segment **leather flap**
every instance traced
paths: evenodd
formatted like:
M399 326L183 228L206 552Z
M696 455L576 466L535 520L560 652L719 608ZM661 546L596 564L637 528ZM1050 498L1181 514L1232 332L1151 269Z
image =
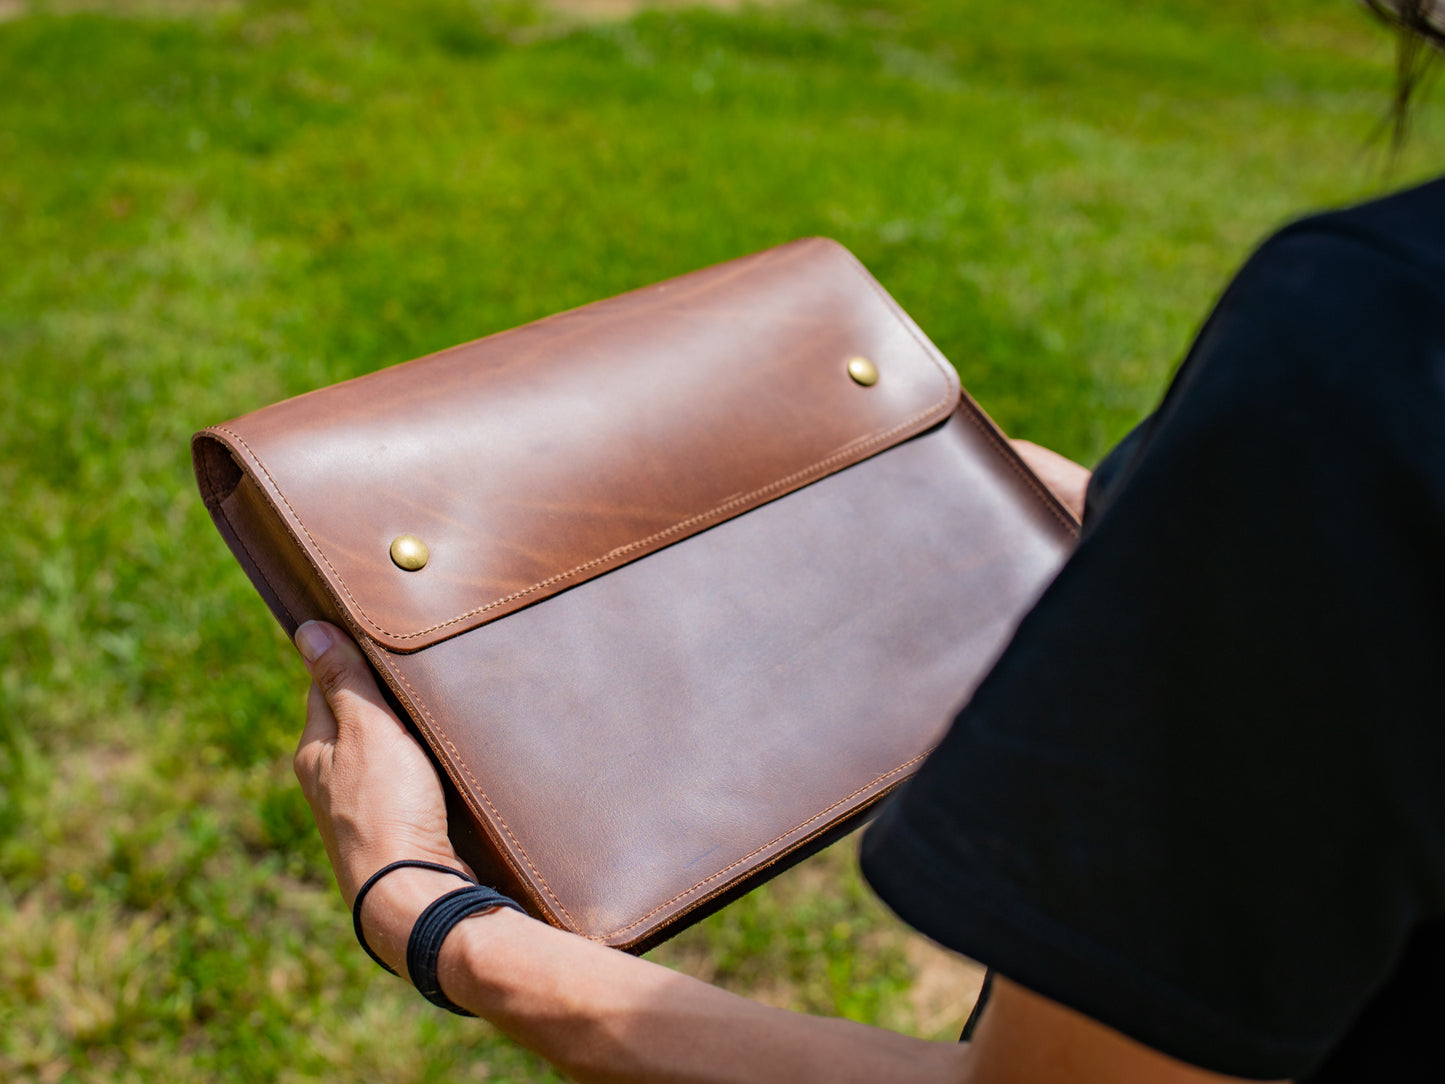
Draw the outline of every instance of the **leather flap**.
M950 415L961 395L955 371L849 253L829 240L809 239L717 266L294 398L196 435L197 474L214 513L224 493L208 491L240 480L235 467L217 471L215 459L223 456L251 478L357 629L392 651L410 652L485 623L763 504L925 430ZM403 572L388 556L392 540L403 533L419 536L430 550L425 568ZM875 364L879 379L867 387L849 377L848 362L860 355Z

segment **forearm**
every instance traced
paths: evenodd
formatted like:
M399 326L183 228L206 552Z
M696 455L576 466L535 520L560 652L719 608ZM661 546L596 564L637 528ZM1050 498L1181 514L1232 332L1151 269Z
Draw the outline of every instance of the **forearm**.
M581 1080L642 1082L848 1082L907 1081L991 1084L1069 1081L1073 1084L1212 1084L1230 1079L1183 1065L1082 1015L1000 978L973 1043L930 1043L844 1021L803 1016L755 1004L652 964L567 934L508 910L497 910L460 921L442 945L437 974L445 994ZM386 707L359 650L333 626L309 622L296 638L313 673L307 721L294 763L348 904L373 874L399 860L422 860L460 869L446 832L445 799L426 756ZM435 900L457 888L457 876L407 865L377 879L359 911L366 942L379 957L400 972L418 916Z
M667 969L565 933L509 910L498 910L460 922L445 942L437 965L445 994L581 1081L696 1084L914 1081L965 1084L1068 1080L1077 1084L1211 1084L1235 1079L1187 1066L1000 977L973 1043L930 1043L843 1020L807 1016L759 1005ZM400 965L408 933L422 907L455 883L435 874L405 869L385 879L367 906L369 941L386 958Z
M448 996L582 1081L754 1082L865 1081L874 1084L880 1080L957 1081L963 1051L957 1044L926 1042L844 1020L806 1016L760 1005L646 961L586 941L511 912L499 911L461 924L444 945L438 974Z

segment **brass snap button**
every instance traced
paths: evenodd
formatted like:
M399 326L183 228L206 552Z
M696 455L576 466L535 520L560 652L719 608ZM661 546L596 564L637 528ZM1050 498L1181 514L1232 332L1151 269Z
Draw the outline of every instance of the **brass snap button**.
M401 534L393 540L390 547L390 557L399 568L409 571L421 570L427 563L429 558L429 548L422 539L412 534Z
M850 377L858 384L865 387L874 385L878 381L879 375L877 368L867 357L855 356L848 361L847 370Z

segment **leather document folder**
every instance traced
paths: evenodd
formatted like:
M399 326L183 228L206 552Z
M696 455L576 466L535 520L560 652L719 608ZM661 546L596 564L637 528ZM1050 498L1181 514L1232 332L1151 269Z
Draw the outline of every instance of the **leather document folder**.
M347 628L445 779L454 843L477 874L553 925L632 952L655 944L853 827L916 769L1072 547L1077 526L961 388L954 369L855 259L834 242L811 238L690 274L278 403L195 435L192 454L203 499L232 552L287 633L313 617Z

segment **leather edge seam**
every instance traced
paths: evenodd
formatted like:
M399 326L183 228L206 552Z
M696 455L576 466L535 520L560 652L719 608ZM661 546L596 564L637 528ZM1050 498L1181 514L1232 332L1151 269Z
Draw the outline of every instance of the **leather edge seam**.
M833 810L848 803L892 777L902 772L925 759L933 749L918 754L902 764L886 772L820 811L811 817L743 856L660 904L651 911L628 924L596 937L601 940L607 940L625 934L711 882L723 877L738 866L743 864L803 829L828 816Z
M580 933L581 928L533 862L501 813L486 794L470 766L407 678L391 661L383 650L378 653L386 670L405 686L409 698L424 717L432 732L445 744L454 762L465 774L471 785L471 791L491 812L497 826L502 829L515 851L532 875L535 883L556 906L571 932Z
M219 490L216 484L212 468L212 452L204 442L198 449L199 458L205 477L206 491L203 495L203 502L214 517L218 517L224 520L231 536L241 548L261 579L265 582L277 604L284 611L294 627L299 624L294 613L286 604L265 570L264 566L256 557L224 507L222 498L217 497Z

